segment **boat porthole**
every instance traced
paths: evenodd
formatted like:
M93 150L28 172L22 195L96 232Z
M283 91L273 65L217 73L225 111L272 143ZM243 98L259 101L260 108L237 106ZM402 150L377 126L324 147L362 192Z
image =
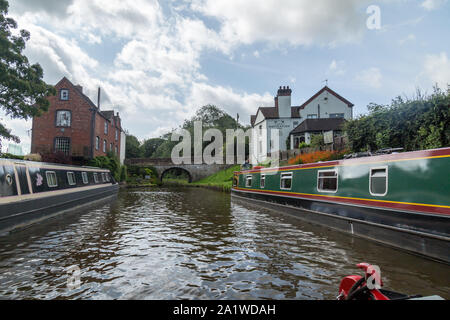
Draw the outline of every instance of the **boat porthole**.
M13 181L12 177L9 173L7 176L6 174L6 181L8 185L12 185Z

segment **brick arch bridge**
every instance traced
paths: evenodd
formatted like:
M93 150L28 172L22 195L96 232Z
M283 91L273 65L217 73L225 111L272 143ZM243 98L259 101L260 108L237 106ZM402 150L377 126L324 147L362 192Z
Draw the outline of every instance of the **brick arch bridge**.
M126 159L124 164L129 165L141 167L154 167L157 172L159 180L162 180L165 173L172 169L179 169L183 170L188 173L189 177L189 182L195 182L207 177L220 171L228 168L232 166L228 164L195 164L191 161L192 164L174 164L170 158L157 159L149 158L138 158L134 159Z

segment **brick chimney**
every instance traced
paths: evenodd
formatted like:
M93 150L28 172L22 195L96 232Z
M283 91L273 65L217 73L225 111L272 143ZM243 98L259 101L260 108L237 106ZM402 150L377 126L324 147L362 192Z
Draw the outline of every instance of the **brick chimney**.
M291 96L292 90L288 87L290 86L284 87L280 87L277 93L277 97L275 97L275 105L278 109L279 117L282 118L290 118L291 116Z

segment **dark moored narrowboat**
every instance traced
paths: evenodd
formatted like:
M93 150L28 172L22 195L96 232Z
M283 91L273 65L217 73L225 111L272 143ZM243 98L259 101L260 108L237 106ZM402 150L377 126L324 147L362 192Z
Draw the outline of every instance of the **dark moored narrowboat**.
M259 168L235 173L232 191L233 198L244 198L265 207L294 215L302 219L419 254L450 263L450 148L392 154L275 168Z
M119 188L108 170L90 167L84 167L6 159L0 159L0 233L10 231L30 224L56 214L84 206L114 196Z

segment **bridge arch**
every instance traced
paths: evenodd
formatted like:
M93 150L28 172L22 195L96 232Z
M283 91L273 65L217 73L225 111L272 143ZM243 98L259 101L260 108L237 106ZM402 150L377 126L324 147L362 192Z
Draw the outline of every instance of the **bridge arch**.
M163 169L159 175L159 179L162 183L165 173L166 175L169 171L176 170L187 173L189 182L190 184L193 180L193 178L191 172L185 168L177 166L174 166L170 167Z

